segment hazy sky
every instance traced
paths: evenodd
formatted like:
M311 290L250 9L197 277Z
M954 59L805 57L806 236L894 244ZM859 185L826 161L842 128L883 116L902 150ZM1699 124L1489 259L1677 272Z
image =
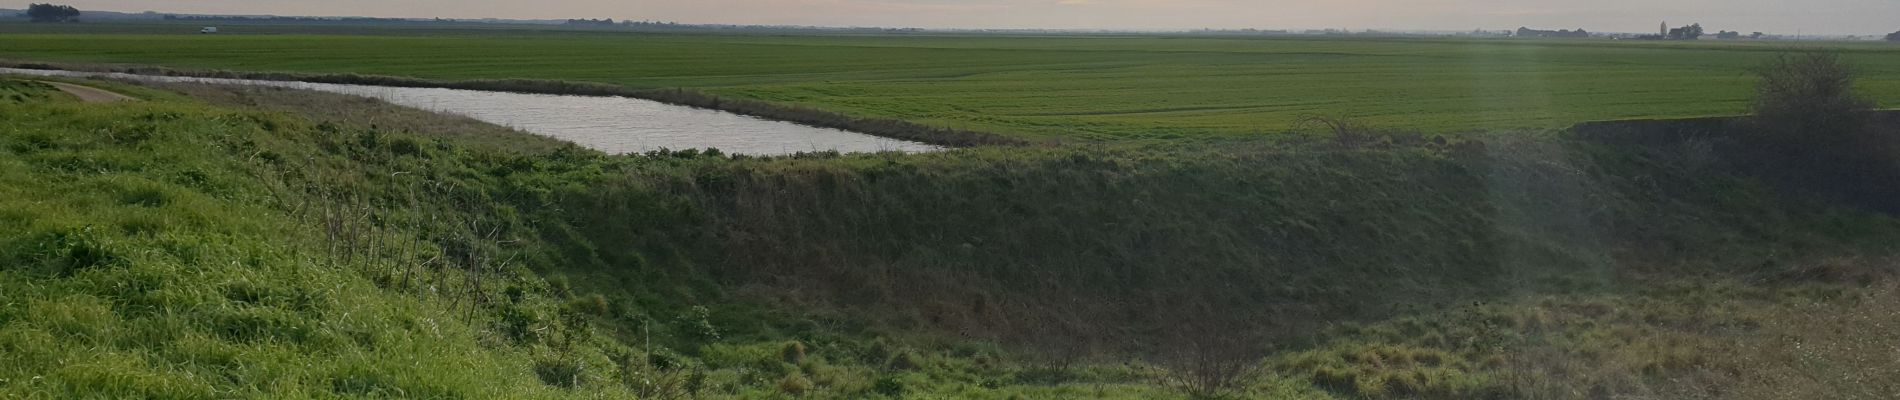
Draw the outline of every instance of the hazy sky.
M1433 30L1507 29L1526 26L1546 28L1583 28L1595 31L1649 32L1665 19L1673 24L1701 23L1710 30L1766 31L1772 33L1867 34L1900 31L1900 0L1267 0L69 0L61 2L85 9L195 13L471 18L488 17L536 19L584 17L709 23L950 28L1109 28L1121 29L1268 28L1428 29Z

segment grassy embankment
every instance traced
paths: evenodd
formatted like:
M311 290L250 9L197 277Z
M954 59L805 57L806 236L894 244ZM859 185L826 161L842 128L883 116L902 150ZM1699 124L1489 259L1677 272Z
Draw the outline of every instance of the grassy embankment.
M1084 140L1165 139L1243 136L1290 125L1312 115L1354 118L1378 126L1431 132L1560 128L1580 121L1738 114L1745 110L1750 86L1747 69L1790 44L1746 41L1658 42L1575 40L1462 40L1367 38L1275 38L856 35L706 35L522 30L417 32L357 27L289 27L303 34L279 35L213 35L72 33L72 27L50 27L41 35L29 27L0 44L0 60L153 65L190 70L272 71L292 74L395 76L442 82L528 78L604 84L665 99L665 89L690 88L733 100L754 100L867 118L908 121L935 127L1004 134L1016 138ZM1844 51L1866 72L1861 89L1880 98L1900 94L1900 47L1877 43L1806 44ZM554 91L607 89L491 83L488 87ZM901 135L904 129L853 128L883 135ZM679 101L709 106L716 100L688 95Z
M60 95L51 86L35 82L19 80L2 80L0 84L0 99L12 104L19 104L48 101Z
M1783 195L1728 170L1695 146L1630 148L1531 134L1350 146L1323 141L1237 142L1159 147L985 148L934 154L729 159L688 153L611 157L569 147L520 148L500 142L508 133L452 134L428 125L391 128L324 122L325 114L219 108L160 91L121 86L149 102L90 106L64 100L33 83L1 86L0 222L19 228L0 232L0 391L33 396L386 396L460 398L686 394L707 397L1169 397L1209 353L1247 355L1242 395L1308 398L1584 397L1599 394L1777 398L1790 393L1887 393L1891 363L1854 356L1900 343L1878 327L1896 322L1887 259L1900 224L1887 217ZM311 98L272 104L347 100Z
M844 130L943 146L960 147L991 145L1025 145L1033 142L991 133L929 126L891 118L857 117L807 107L719 96L696 90L680 89L634 89L604 84L534 79L509 79L454 81L437 81L404 77L343 74L264 73L173 69L156 67L1 62L0 67L95 72L130 73L134 74L309 82L401 87L448 88L526 93L598 96L619 96L652 100L670 104L723 111L769 119Z
M287 216L248 153L237 147L251 142L271 118L154 101L120 106L94 106L47 97L47 86L7 81L4 87L38 94L26 102L9 97L1 108L5 157L0 157L0 216L7 227L0 239L0 392L31 398L128 397L203 398L299 395L317 387L342 393L543 397L558 393L523 373L534 365L529 353L485 350L481 330L459 321L445 304L376 288L354 269L320 254L320 232ZM140 97L177 100L153 91Z

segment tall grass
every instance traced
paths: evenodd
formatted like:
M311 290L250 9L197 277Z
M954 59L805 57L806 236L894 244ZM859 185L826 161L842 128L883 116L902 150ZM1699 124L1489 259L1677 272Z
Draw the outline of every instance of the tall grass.
M525 372L527 348L488 348L480 319L450 318L449 304L382 290L360 273L397 260L363 239L330 253L316 230L283 213L272 174L261 174L259 153L270 146L275 130L295 125L274 117L154 104L107 107L37 102L0 109L6 125L0 159L0 214L9 228L0 233L0 350L0 392L23 397L148 397L191 398L350 395L451 398L494 397L544 398L555 394ZM459 365L471 368L417 369L414 365ZM374 236L366 229L350 228L357 239Z

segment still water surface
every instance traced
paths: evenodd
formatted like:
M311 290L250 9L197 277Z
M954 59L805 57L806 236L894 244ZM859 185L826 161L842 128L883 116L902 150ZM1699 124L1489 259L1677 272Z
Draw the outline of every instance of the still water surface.
M717 148L729 154L778 155L812 151L867 152L896 151L913 152L938 151L941 147L828 128L820 128L711 110L679 106L634 98L529 94L455 89L390 87L361 85L142 75L0 68L0 74L78 77L101 77L133 80L263 86L311 90L377 98L393 104L465 116L571 142L608 153L635 153L661 149Z

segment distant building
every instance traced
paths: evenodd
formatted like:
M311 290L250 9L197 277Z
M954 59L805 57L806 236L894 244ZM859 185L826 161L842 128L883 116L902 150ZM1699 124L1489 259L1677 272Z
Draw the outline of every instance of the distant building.
M1668 29L1664 36L1665 39L1674 40L1698 40L1705 32L1703 27L1699 23L1684 27Z

